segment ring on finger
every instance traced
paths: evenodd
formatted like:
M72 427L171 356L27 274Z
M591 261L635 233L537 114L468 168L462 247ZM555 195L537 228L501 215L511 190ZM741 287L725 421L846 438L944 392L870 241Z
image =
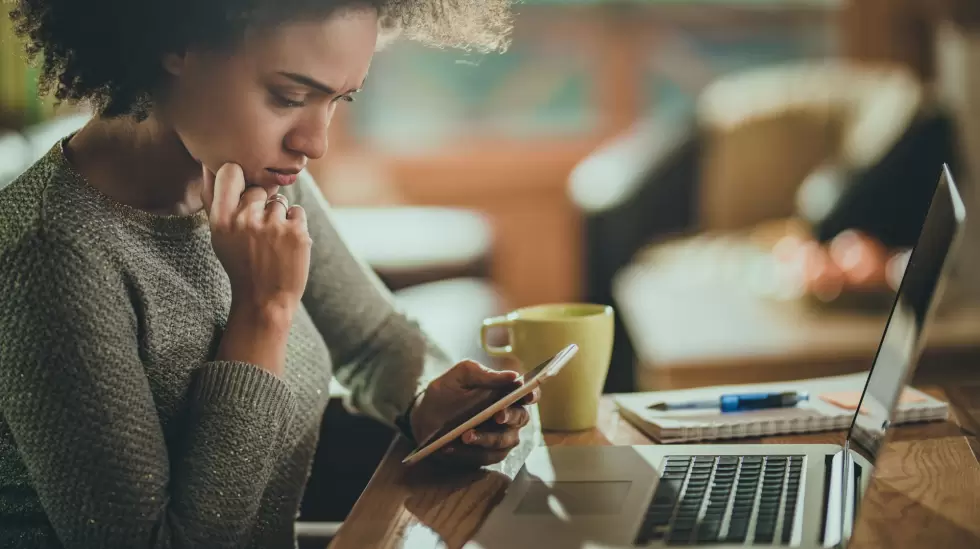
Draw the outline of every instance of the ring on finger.
M281 204L288 212L289 206L287 200L283 195L279 194L275 194L266 201L266 206L274 202Z

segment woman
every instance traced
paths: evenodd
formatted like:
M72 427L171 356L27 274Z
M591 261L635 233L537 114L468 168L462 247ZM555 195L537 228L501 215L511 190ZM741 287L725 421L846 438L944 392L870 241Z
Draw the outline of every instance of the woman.
M383 288L346 249L330 222L322 197L302 168L326 151L328 126L337 106L351 100L364 83L380 32L394 28L428 42L493 50L503 46L509 20L506 1L342 0L119 0L96 4L80 0L18 0L13 17L32 54L42 60L42 82L62 100L92 102L99 116L64 140L0 194L0 510L0 547L293 547L294 523L316 443L332 370L351 391L352 405L418 440L435 431L442 419L480 391L509 389L519 383L515 372L494 372L473 362L447 364L414 324L396 312ZM453 463L471 465L498 462L515 446L529 414L518 404L451 447L443 457ZM446 372L429 383L425 371Z

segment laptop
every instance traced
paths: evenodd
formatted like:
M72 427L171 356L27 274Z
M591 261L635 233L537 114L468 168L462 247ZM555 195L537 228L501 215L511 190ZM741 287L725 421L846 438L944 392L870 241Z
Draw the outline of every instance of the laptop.
M714 547L769 546L806 547L844 547L848 541L900 394L913 373L921 353L922 336L940 298L950 267L948 261L959 239L967 213L947 166L943 167L917 242L910 255L859 403L844 445L730 444L536 447L467 549L659 547L705 545Z

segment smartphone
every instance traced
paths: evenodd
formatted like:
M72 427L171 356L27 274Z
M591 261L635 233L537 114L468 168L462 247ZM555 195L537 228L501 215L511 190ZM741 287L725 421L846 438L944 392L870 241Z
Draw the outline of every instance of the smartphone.
M447 419L444 424L425 440L401 462L405 464L414 464L435 452L468 431L490 419L493 415L519 401L548 379L557 374L577 352L578 348L576 344L571 344L566 347L517 379L522 382L519 387L502 395L498 392L488 392L465 407L458 413Z

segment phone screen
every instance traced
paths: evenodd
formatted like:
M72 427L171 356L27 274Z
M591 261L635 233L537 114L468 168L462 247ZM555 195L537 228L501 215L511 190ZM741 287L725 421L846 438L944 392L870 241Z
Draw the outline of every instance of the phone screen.
M510 389L498 390L486 389L478 392L472 401L465 406L457 413L450 417L443 426L418 445L421 448L442 437L509 394L519 386L519 384ZM525 374L517 378L517 381L522 383L526 380L533 380L545 371L557 355L549 358Z

